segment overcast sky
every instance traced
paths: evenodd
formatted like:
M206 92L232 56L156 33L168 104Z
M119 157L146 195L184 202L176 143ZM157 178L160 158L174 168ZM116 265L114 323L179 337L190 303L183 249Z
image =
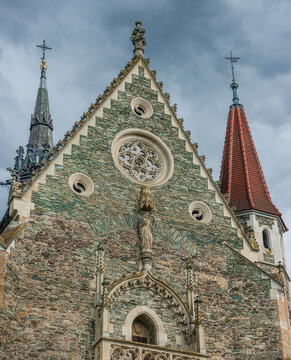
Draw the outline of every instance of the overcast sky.
M47 54L47 74L51 114L54 122L54 138L55 144L82 114L132 57L132 46L130 38L136 20L142 20L148 43L145 55L151 59L150 67L157 70L157 79L164 82L164 91L171 93L171 103L178 103L178 117L184 117L185 129L192 130L192 140L199 143L199 152L206 155L206 165L214 169L214 178L218 180L228 111L232 98L230 87L231 77L230 64L224 58L232 50L234 56L242 57L235 67L236 80L239 84L238 95L245 109L268 186L273 201L282 213L286 224L291 228L291 164L290 159L291 121L290 93L291 95L291 0L108 0L104 1L98 0L0 0L0 122L1 130L0 153L0 180L9 178L6 168L14 164L15 148L28 142L30 114L33 113L39 80L40 50L33 45L41 43L43 39L54 49ZM285 235L286 252L289 270L291 272L291 232ZM0 188L0 213L5 211L8 191Z

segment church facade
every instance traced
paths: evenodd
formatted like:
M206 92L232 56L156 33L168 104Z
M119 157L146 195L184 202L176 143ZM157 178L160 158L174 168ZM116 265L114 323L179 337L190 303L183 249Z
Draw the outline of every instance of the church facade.
M12 175L7 211L0 225L0 354L3 359L161 360L240 359L268 360L291 359L290 301L289 280L286 268L282 234L287 230L277 208L273 205L264 179L243 108L237 97L237 84L233 81L233 102L229 114L221 172L220 183L214 182L210 170L205 167L204 158L198 154L197 144L192 144L189 133L183 128L183 119L177 119L175 105L171 107L169 94L163 92L163 84L156 81L156 72L150 70L148 59L144 58L145 32L138 21L131 37L134 47L134 57L83 115L56 145L52 143L52 121L50 116L46 83L46 62L43 54L41 80L34 114L31 121L31 135L26 153L20 147Z

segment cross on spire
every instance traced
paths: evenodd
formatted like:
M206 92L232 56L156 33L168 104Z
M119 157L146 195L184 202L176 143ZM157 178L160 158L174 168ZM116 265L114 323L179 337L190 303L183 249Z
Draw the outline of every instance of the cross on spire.
M47 69L45 57L45 53L47 50L51 50L53 48L48 47L45 42L45 40L42 41L44 42L40 45L34 45L37 47L41 48L43 52L43 55L41 59L41 63L40 67L41 71L41 79L45 79L46 77L46 69Z
M231 62L232 76L232 82L235 83L234 72L233 62L234 63L235 63L241 58L239 57L233 57L232 55L232 51L230 51L230 57L225 57L225 59L230 61Z
M40 45L34 45L37 47L41 48L43 52L42 60L45 59L45 51L53 49L49 47L48 47L45 42L45 40L42 41L44 42Z

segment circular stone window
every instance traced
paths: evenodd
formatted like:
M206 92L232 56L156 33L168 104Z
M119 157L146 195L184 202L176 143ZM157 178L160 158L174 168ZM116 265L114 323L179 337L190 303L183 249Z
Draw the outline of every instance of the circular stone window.
M152 106L151 105L148 101L142 98L138 97L139 98L134 98L131 102L131 108L134 113L140 117L144 118L148 118L152 116L153 112Z
M112 156L116 166L121 172L124 175L136 183L152 186L157 186L163 184L171 178L174 168L174 163L172 155L170 151L163 141L151 133L147 131L139 129L128 129L117 134L112 143Z
M88 196L92 194L94 190L94 184L90 177L82 173L74 173L69 177L68 182L69 186L73 192L81 196Z
M207 223L211 220L212 216L211 210L209 208L205 203L198 201L193 201L189 206L189 211L190 215L195 221L203 223Z

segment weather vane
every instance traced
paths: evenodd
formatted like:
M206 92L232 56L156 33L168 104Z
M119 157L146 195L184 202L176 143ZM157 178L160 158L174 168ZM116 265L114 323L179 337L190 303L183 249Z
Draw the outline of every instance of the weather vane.
M49 47L48 47L45 42L45 40L42 41L44 42L40 45L34 45L37 47L41 48L43 52L42 60L45 59L45 51L53 49Z
M232 55L232 51L230 51L230 57L225 57L225 59L230 61L231 62L232 76L233 80L232 78L233 84L235 81L234 74L234 70L233 63L235 63L241 58L239 57L233 57Z

